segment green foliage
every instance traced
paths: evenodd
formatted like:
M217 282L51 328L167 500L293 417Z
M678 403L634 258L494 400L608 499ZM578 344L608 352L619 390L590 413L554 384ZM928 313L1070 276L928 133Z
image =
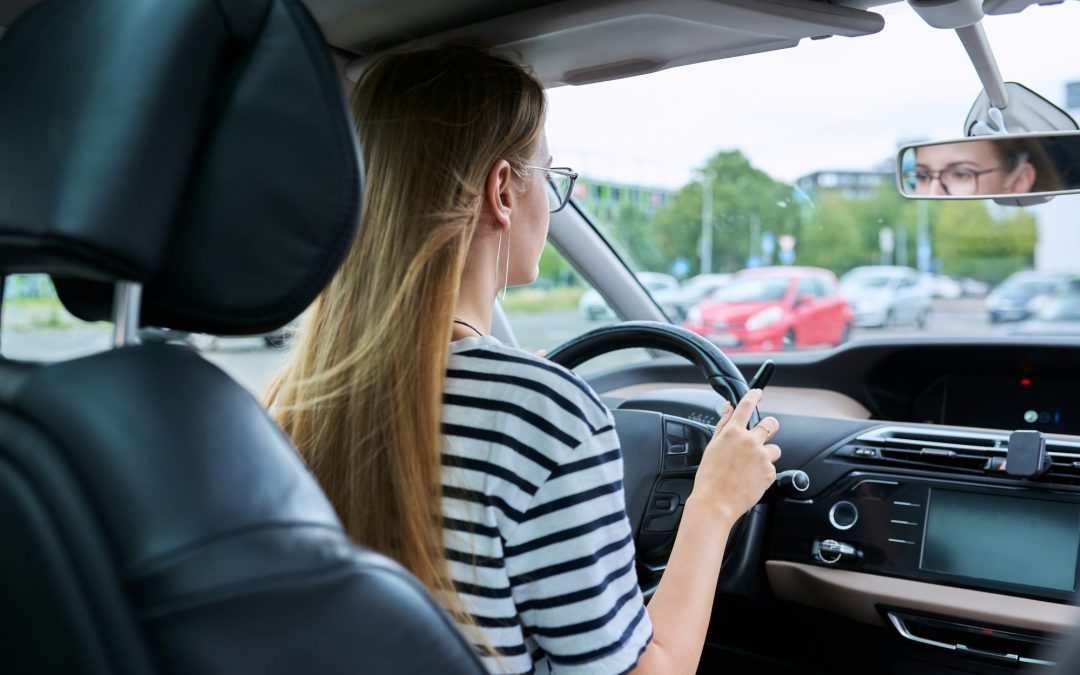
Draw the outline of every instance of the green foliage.
M538 280L542 285L557 286L577 286L582 285L582 281L576 271L554 247L551 243L546 242L538 264L539 270Z
M935 253L942 261L942 272L946 274L968 276L996 284L1013 272L1031 267L1037 236L1037 224L1032 214L1017 210L1006 211L1004 217L995 220L982 201L934 202L935 209L933 223Z
M548 290L527 287L518 289L509 289L501 303L504 310L509 314L518 313L528 313L558 310L576 310L584 292L584 288L555 288Z
M800 219L799 207L792 201L792 187L777 181L753 166L739 150L721 152L709 159L703 172L711 178L713 233L713 271L733 271L743 268L749 255L759 253L757 241L751 247L751 233L771 232L775 234L795 233ZM676 257L684 257L691 261L691 275L699 272L698 244L701 232L703 191L701 182L693 182L683 187L655 216L653 228L665 234L656 237L656 248L665 256L667 264ZM661 265L650 269L666 269Z

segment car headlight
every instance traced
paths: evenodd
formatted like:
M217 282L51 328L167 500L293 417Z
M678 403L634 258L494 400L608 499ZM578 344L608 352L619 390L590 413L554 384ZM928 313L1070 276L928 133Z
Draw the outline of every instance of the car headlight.
M701 324L703 320L702 314L699 308L695 306L690 309L687 314L686 320L690 323L695 324Z
M747 320L745 325L748 330L757 330L768 326L780 321L783 317L783 311L781 307L773 307L759 312L753 315Z

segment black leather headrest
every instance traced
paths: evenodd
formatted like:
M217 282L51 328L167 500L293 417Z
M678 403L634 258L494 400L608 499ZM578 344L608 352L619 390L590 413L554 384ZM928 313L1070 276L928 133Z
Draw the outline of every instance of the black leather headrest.
M142 323L186 330L227 334L256 333L283 325L305 308L329 280L348 249L358 221L362 178L359 154L335 69L320 31L298 0L98 0L44 2L24 14L0 40L0 273L45 272L54 276L62 301L84 319L107 319L115 280L143 282Z

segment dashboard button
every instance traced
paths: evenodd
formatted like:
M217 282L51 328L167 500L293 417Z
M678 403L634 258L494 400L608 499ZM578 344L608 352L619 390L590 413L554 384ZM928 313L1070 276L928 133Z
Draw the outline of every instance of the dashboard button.
M858 521L859 513L855 505L848 501L841 501L834 504L829 511L829 520L832 526L839 530L848 530Z

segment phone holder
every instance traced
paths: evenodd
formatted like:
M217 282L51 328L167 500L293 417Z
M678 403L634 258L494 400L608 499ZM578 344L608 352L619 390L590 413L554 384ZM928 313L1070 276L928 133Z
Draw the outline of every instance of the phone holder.
M1042 432L1031 430L1013 431L1009 438L1005 471L1008 475L1020 477L1032 478L1040 475L1048 469L1052 461L1046 450L1046 437Z

